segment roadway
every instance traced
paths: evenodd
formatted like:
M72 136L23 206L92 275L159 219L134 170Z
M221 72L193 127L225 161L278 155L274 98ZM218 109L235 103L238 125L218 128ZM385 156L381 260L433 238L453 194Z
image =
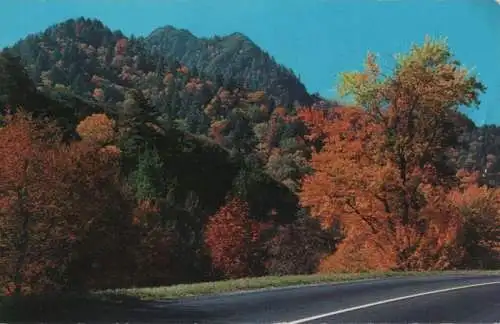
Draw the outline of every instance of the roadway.
M476 323L500 323L500 275L457 274L453 275L443 275L363 280L348 282L281 288L186 298L180 299L143 302L129 301L116 308L104 306L89 311L84 307L81 312L67 312L65 322L105 322L174 323L178 324L187 323L222 323L286 323L291 324L314 323Z
M293 324L308 323L362 323L375 322L392 323L396 322L483 323L500 323L500 276L482 275L448 275L444 276L407 277L367 280L351 282L264 290L245 293L236 293L188 298L171 301L158 301L151 304L137 320L170 323L285 323Z

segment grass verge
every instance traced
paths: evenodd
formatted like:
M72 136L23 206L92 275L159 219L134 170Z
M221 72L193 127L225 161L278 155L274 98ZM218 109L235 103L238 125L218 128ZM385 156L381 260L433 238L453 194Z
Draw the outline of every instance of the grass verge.
M357 280L396 277L422 276L437 275L459 275L463 274L492 275L500 275L500 271L452 271L420 272L378 272L356 273L334 274L295 275L289 276L271 276L220 281L191 284L184 284L160 287L134 288L109 290L98 292L98 294L130 296L144 300L172 299L190 297L212 294L216 294L238 292L260 289L286 287L300 285L304 285L339 282Z

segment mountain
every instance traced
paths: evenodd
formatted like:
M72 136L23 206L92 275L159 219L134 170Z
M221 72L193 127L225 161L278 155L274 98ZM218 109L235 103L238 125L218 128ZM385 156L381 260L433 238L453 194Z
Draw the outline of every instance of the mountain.
M308 162L318 139L310 139L308 128L290 107L277 106L275 100L264 91L248 89L224 78L214 78L189 68L174 58L153 52L144 38L127 37L119 31L112 31L99 20L78 18L54 25L39 33L30 35L2 51L0 55L0 104L12 111L20 107L36 116L58 121L68 135L68 143L79 139L78 126L84 122L105 116L113 121L118 134L111 144L121 151L119 167L120 178L130 190L134 204L141 208L143 201L157 203L163 226L175 233L175 247L164 250L174 262L167 267L145 263L144 277L133 274L136 285L149 285L197 281L220 278L221 274L213 270L204 242L204 231L210 218L231 199L239 199L245 202L249 219L262 223L264 238L278 250L284 243L269 241L278 231L292 231L295 225L315 241L306 247L307 263L269 262L275 256L271 253L261 260L262 265L255 274L285 274L309 272L333 243L321 239L324 234L317 221L304 219L307 215L299 206L297 193L303 176L311 172ZM158 269L157 273L150 275L150 269ZM262 253L268 248L264 243ZM304 247L292 248L297 251Z
M296 102L302 105L309 105L313 104L313 98L308 93L305 87L291 70L279 64L267 53L246 36L237 32L223 37L217 36L210 38L198 38L185 29L177 29L169 25L162 28L158 28L145 38L152 53L174 58L191 69L196 69L202 73L213 78L221 77L226 80L231 80L251 90L264 90L279 105L287 106Z

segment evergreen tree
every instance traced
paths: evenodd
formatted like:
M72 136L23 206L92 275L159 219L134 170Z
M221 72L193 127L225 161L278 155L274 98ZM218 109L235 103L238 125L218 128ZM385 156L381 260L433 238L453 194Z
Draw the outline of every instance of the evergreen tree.
M136 199L141 200L152 200L166 196L166 182L163 171L164 165L156 149L151 147L147 146L143 153L141 153L138 160L137 169L130 175L130 182L135 193Z

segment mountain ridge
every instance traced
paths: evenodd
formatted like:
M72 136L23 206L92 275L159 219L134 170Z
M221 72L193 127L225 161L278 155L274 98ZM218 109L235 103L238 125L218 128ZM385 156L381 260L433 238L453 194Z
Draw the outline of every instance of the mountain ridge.
M165 60L175 60L191 69L198 70L206 78L213 80L222 78L229 83L238 85L253 91L264 90L276 104L288 107L302 105L311 105L324 99L317 94L310 94L305 86L290 68L276 62L275 58L260 47L246 35L240 32L234 32L225 36L198 37L186 29L180 29L168 24L153 30L149 35L137 37L133 35L127 36L120 30L112 30L101 20L94 18L79 17L69 19L52 25L40 32L31 34L6 48L14 48L20 44L26 45L30 39L54 33L54 30L62 30L66 37L77 41L77 31L73 31L67 26L78 22L87 21L105 32L105 38L121 38L137 40L152 55L162 55ZM96 48L102 45L94 39L87 44Z
M152 50L162 54L167 57L172 56L190 68L195 68L205 73L212 74L222 73L226 76L231 73L231 63L224 69L220 69L219 61L230 62L237 66L234 78L239 82L243 82L245 87L254 90L258 90L255 79L259 80L261 84L265 85L261 90L268 92L280 104L287 105L297 102L303 105L311 105L314 101L313 97L292 70L279 63L266 51L261 48L248 36L240 32L235 32L225 35L217 35L210 37L198 37L186 29L178 29L171 25L166 25L155 30L145 37L146 42ZM263 78L264 74L275 75L280 82L276 84ZM291 93L280 95L282 88L289 88ZM192 50L186 50L190 45Z

